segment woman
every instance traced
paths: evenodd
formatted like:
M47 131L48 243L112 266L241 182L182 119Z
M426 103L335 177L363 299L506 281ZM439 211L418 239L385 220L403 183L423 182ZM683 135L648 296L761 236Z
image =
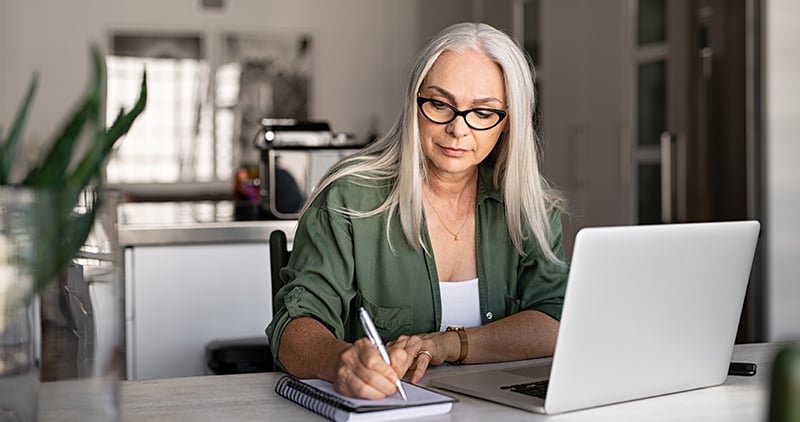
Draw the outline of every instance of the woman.
M379 398L396 392L395 381L403 376L417 383L430 365L518 360L553 354L565 288L567 268L563 262L559 200L539 174L533 126L534 94L532 68L526 54L505 34L485 24L456 24L444 30L421 51L412 70L403 112L387 135L332 168L309 201L300 219L289 264L281 275L286 285L278 292L274 319L266 330L278 362L290 373L299 377L329 379L339 392L356 397ZM382 360L375 346L365 338L357 317L360 305L369 310L383 339L388 341L391 366Z

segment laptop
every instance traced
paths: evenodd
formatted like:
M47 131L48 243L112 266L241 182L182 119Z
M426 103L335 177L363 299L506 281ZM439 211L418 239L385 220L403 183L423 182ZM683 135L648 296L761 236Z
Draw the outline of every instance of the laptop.
M725 222L584 228L576 236L557 343L553 358L521 366L430 378L433 386L539 413L553 414L717 385L726 379L760 228L758 221ZM546 390L545 398L536 390Z

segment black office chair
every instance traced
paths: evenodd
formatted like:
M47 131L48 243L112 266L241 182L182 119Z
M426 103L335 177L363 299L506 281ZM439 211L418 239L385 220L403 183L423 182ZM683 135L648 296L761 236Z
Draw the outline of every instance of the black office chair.
M288 249L286 234L280 230L271 231L269 242L270 250L271 286L272 288L272 298L273 310L275 305L274 300L277 294L277 292L283 284L279 274L281 269L286 267L290 256L290 252Z
M277 370L267 338L263 336L258 337L212 341L206 347L206 360L208 368L216 375L267 372ZM287 265L290 254L288 248L286 234L280 230L276 230L271 233L269 238L271 279L271 300L274 310L274 300L279 289L283 284L279 276L280 269Z

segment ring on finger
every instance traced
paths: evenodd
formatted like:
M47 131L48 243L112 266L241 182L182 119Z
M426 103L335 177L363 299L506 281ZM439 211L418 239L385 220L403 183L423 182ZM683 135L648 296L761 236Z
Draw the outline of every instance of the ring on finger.
M431 361L433 357L431 352L428 350L420 350L417 354L416 356L418 359L419 355L424 354L428 356Z

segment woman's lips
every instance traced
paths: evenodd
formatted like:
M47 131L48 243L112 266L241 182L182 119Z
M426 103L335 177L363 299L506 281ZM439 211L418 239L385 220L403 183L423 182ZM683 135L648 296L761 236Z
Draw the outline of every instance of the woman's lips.
M468 151L464 149L452 148L439 145L439 147L444 154L450 157L454 157L456 158L464 156L467 152Z

